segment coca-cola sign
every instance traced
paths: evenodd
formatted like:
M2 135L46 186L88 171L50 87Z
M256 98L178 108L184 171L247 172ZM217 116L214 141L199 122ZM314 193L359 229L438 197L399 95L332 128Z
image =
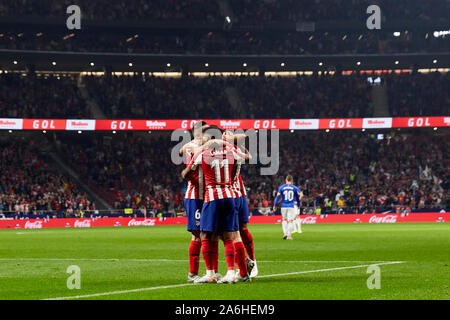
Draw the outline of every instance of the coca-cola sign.
M132 219L128 222L128 226L154 226L155 224L155 219L150 219L140 220Z
M76 220L74 223L74 227L77 228L87 228L91 227L91 221L88 219L84 219L86 220Z
M397 215L392 215L380 216L374 215L369 219L369 223L396 223L397 221Z
M301 223L304 224L316 224L317 222L317 217L315 216L308 216L310 217L300 218Z
M37 220L32 222L31 221L27 221L25 224L24 228L27 229L42 229L42 223L44 222Z

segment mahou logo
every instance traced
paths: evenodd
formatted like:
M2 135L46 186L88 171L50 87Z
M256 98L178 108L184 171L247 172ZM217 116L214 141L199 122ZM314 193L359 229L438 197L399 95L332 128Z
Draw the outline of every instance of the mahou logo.
M85 220L79 221L81 220L76 220L74 224L74 227L77 228L77 227L80 228L87 228L91 227L91 221L89 220Z
M302 224L316 224L317 222L317 217L315 216L311 217L300 218Z
M42 221L35 221L33 222L27 221L25 224L24 228L27 229L42 229Z
M241 123L241 121L223 120L220 121L220 126L225 129L236 129L240 127Z
M148 129L164 129L166 127L167 123L164 121L155 121L149 120L145 122Z
M374 215L369 219L369 223L396 223L397 221L397 215L393 215L379 216Z
M155 221L154 219L150 219L140 220L131 219L128 223L128 226L153 226L155 225Z

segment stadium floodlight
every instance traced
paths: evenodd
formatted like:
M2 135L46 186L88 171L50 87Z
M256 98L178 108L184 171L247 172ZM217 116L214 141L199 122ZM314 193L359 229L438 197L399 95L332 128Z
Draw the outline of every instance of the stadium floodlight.
M397 31L395 32L393 32L393 36L398 37L402 34L401 33Z

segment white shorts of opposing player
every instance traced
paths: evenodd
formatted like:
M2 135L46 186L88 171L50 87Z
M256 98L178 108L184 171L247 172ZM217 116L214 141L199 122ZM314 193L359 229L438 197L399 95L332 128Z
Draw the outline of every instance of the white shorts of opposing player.
M302 233L301 227L300 210L298 207L295 207L296 211L297 209L297 214L293 222L293 233L297 232L298 233Z
M283 221L282 220L282 225L284 236L288 239L292 239L291 235L292 235L293 230L294 226L293 222L297 215L298 211L298 209L294 207L290 208L291 207L282 207L281 210L282 217Z

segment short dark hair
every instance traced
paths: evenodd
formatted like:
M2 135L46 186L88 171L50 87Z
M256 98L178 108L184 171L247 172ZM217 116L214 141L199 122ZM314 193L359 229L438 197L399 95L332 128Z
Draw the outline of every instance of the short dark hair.
M223 133L223 128L222 130L219 126L215 125L209 125L207 129L205 131L212 129L213 130L218 130L222 135Z
M192 135L194 136L194 132L197 130L201 129L204 125L208 125L207 124L205 121L201 120L196 122L195 122L191 130Z
M293 176L289 174L286 176L286 180L290 182L293 182Z

